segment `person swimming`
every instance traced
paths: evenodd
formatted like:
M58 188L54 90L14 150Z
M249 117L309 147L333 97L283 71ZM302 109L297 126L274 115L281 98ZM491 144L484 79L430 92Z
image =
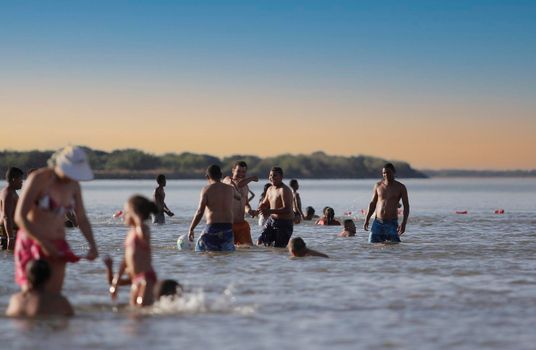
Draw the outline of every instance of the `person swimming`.
M316 224L319 225L337 226L341 225L339 221L335 219L335 216L334 209L330 207L326 207L324 210L324 214L322 218L317 221Z
M329 258L329 256L323 253L307 248L305 241L300 237L296 237L291 239L288 245L288 250L292 257L298 257L315 256L320 257Z
M343 223L344 224L344 228L343 231L338 234L339 237L352 237L356 235L356 227L354 221L351 219L345 219Z
M45 286L51 275L51 271L50 266L47 261L40 259L31 261L26 264L26 273L28 280L28 289L15 294L11 298L6 312L6 316L19 317L23 316L32 317L47 315L51 315L70 316L74 314L73 308L67 299L59 293L46 291Z
M315 215L315 210L313 207L309 206L305 208L305 215L303 219L306 221L310 221L315 218L319 218L319 216L317 215Z

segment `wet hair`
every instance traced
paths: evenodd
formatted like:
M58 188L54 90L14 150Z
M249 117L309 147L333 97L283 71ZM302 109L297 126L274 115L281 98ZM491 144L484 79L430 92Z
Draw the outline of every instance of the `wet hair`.
M166 179L165 175L163 174L159 174L156 179L156 180L158 184L162 184Z
M233 169L237 167L245 167L247 170L248 166L247 163L244 161L236 161L233 166Z
M327 207L324 213L328 221L332 221L334 219L335 215L334 209L330 207Z
M206 175L211 179L215 180L219 180L222 178L222 174L220 166L216 165L213 164L208 167L206 171Z
M49 263L47 261L40 259L36 260L33 260L28 263L26 267L27 278L29 283L33 289L38 289L42 288L49 279L51 275L51 271Z
M151 201L145 197L140 195L135 195L130 197L128 201L129 204L137 215L139 215L143 222L149 218L150 214L154 214L158 213L158 209L155 203Z
M313 207L309 206L307 208L306 206L305 213L306 211L306 216L310 216L309 215L313 216L315 213L315 209Z
M387 163L382 167L385 169L389 169L394 173L396 173L396 170L393 164L391 163Z
M164 296L179 296L182 294L183 288L176 280L167 279L165 280L158 281L154 287L153 292L157 299Z
M299 252L303 252L306 248L306 244L304 240L300 237L295 237L290 240L289 245L291 251L299 253Z
M296 179L291 179L289 183L290 187L294 188L294 187L298 186L298 180Z
M356 225L355 224L352 219L345 219L343 223L345 228L348 225L352 224Z
M282 177L283 175L283 171L281 167L279 167L275 166L271 168L271 172L279 173Z
M16 167L10 167L6 172L5 177L6 181L10 182L15 179L22 178L24 173L23 172L22 170Z

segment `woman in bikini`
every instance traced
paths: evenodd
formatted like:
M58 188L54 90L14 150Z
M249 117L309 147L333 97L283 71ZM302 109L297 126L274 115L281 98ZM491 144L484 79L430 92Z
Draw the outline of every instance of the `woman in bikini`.
M50 264L51 275L45 287L48 292L61 293L65 274L66 262L77 262L80 258L73 253L65 239L64 217L67 211L74 210L78 219L79 227L89 245L89 251L85 257L89 260L95 259L98 254L91 227L85 213L79 181L89 180L93 179L93 173L88 163L86 154L81 148L68 146L58 152L51 158L50 167L37 170L30 175L22 191L15 215L15 221L20 229L17 235L15 247L15 275L17 284L25 291L28 287L28 282L26 274L26 266L31 260L44 259Z
M117 296L118 286L131 283L131 287L130 304L134 306L145 306L153 304L154 300L153 289L157 281L157 277L152 265L150 241L150 231L145 222L149 219L151 214L156 214L158 209L155 203L142 196L136 195L131 197L125 205L124 212L124 218L125 224L131 228L125 240L125 255L123 260L120 265L119 270L112 280L110 288L110 293L113 299ZM105 262L109 268L111 272L111 260L106 259ZM126 279L122 278L123 272L127 272L130 277Z

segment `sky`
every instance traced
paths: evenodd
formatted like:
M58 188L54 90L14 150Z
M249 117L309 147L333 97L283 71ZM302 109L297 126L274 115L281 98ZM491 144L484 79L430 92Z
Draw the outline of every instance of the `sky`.
M281 153L308 154L319 150L334 155L367 155L408 162L417 169L536 169L536 1L396 1L277 1L133 1L68 0L64 1L0 1L0 150L56 149L71 143L103 150L137 148L154 154L192 152L224 156L234 154L276 155Z

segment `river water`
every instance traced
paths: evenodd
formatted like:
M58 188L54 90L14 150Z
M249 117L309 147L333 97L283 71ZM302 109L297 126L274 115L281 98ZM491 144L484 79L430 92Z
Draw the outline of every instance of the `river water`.
M307 223L294 226L294 236L301 236L311 248L327 253L331 259L313 258L289 259L286 250L262 248L241 249L231 254L200 254L176 249L177 236L187 233L204 181L168 181L166 202L176 215L163 226L151 226L154 266L160 278L174 278L184 285L186 293L183 299L141 311L128 308L128 287L121 289L118 304L113 304L108 297L103 264L99 261L69 264L63 292L75 307L76 316L70 319L23 320L0 317L0 341L5 349L113 349L120 348L250 349L298 348L377 349L534 349L536 345L536 228L536 179L426 179L404 180L410 196L411 212L406 234L399 245L369 245L367 233L361 229L363 222L361 210L366 208L371 197L374 180L302 180L300 190L303 204L313 206L319 213L324 206L332 206L340 220L347 214L357 221L357 237L337 238L340 227L324 227ZM154 181L99 181L83 183L83 195L101 255L109 254L117 261L121 257L126 229L120 221L111 217L133 193L151 196ZM0 252L0 308L5 310L11 294L15 291L12 253ZM83 253L87 247L79 231L70 230L67 237L75 252ZM253 238L258 236L261 228L251 219ZM264 182L260 181L251 187L258 197ZM505 214L494 214L495 209L505 209ZM466 216L454 213L468 210Z

